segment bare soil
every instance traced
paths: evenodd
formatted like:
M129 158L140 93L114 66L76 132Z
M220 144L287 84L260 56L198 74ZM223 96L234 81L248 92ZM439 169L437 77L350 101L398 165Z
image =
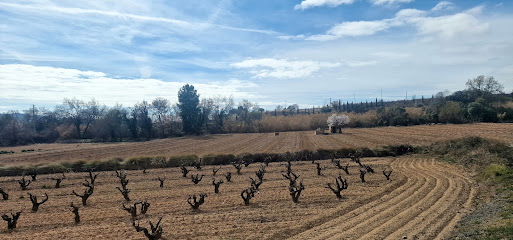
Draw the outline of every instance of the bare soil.
M127 171L132 201L147 200L151 205L147 214L138 218L141 225L148 226L147 221L163 217L164 235L165 239L403 239L444 239L464 213L468 211L475 189L474 184L460 167L428 159L407 156L398 158L374 158L362 159L363 163L373 167L377 173L366 175L367 183L360 183L358 165L347 159L341 159L343 165L349 163L349 176L328 161L319 161L324 169L322 176L317 176L315 166L309 162L293 162L293 170L301 175L305 188L298 203L293 203L288 192L288 181L281 175L286 169L283 163L270 163L259 193L251 200L249 207L244 205L239 193L250 185L249 177L254 177L259 165L254 164L242 169L242 175L236 175L233 166L223 166L215 178L221 180L223 174L229 171L233 173L233 182L226 182L221 185L219 194L213 194L211 165L199 170L194 170L191 174L205 174L204 179L196 185L189 179L183 178L178 168L148 170L146 174L141 171ZM88 201L88 206L79 208L83 222L75 226L69 206L70 202L80 203L80 199L71 194L72 190L83 192L82 184L87 173L69 173L59 189L51 188L54 184L49 175L42 175L25 191L21 191L16 181L19 177L0 177L0 186L10 194L9 201L0 201L0 214L23 210L16 230L8 232L3 221L0 229L0 239L145 239L142 233L137 233L131 225L129 214L119 208L124 201L116 187L120 183L113 172L103 172L98 176L95 192ZM339 201L330 190L325 188L326 184L334 181L339 174L348 180L349 188L342 192L343 199ZM35 213L31 212L27 192L40 196L47 192L51 199ZM187 196L202 192L209 194L199 211L193 211L186 202ZM391 181L387 181L381 172L385 168L393 169ZM164 188L159 188L158 176L167 178ZM287 133L279 136L287 138L307 133ZM258 138L263 135L250 135L249 139ZM239 146L245 146L249 142L241 141ZM223 148L223 144L214 144L219 148Z
M343 129L344 134L320 135L315 135L314 131L300 132L283 132L276 136L272 133L236 134L229 134L198 136L154 140L145 142L103 143L59 144L42 144L14 147L5 147L0 149L6 151L14 151L14 154L0 154L0 165L29 165L82 160L86 161L107 160L117 157L126 158L140 156L162 156L166 157L189 154L204 155L208 154L273 153L295 152L305 150L352 148L359 148L366 147L371 149L381 146L402 144L425 145L440 141L470 136L478 136L505 141L513 145L513 124L495 123L480 123L478 124L446 125L427 125L404 127L359 128ZM29 149L34 150L33 152L20 152Z

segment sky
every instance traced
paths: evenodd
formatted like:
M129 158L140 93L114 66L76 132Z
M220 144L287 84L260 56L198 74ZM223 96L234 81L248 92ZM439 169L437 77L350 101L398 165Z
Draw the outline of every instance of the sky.
M94 99L108 106L119 104L128 107L144 100L149 101L161 96L176 104L179 88L188 83L195 86L201 98L220 96L232 96L236 103L245 98L267 109L273 109L278 105L298 104L301 108L327 104L329 99L345 101L371 101L382 96L384 100L427 97L445 90L452 92L464 89L466 80L482 75L492 76L504 85L506 93L513 91L513 0L481 1L465 0L443 1L419 0L232 0L133 0L129 1L109 0L0 0L0 112L29 109L33 105L51 108L61 103L64 98Z

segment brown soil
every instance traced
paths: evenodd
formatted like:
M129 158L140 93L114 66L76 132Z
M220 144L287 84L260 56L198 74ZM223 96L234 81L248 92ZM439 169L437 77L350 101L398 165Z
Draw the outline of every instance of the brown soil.
M294 152L306 149L313 150L320 149L357 148L366 147L371 149L380 146L400 144L423 145L445 140L469 136L478 136L505 141L513 145L513 124L495 124L482 123L478 124L448 125L427 125L407 127L388 127L361 129L344 129L344 134L322 135L315 135L313 131L303 132L284 132L277 136L272 133L238 134L226 134L162 139L143 142L117 143L48 144L42 144L14 147L5 147L0 149L6 151L15 151L15 154L0 154L0 165L20 165L83 160L86 161L105 160L117 157L126 158L138 156L163 156L167 157L188 154L195 154L199 155L225 153L235 154L246 153L273 153ZM20 152L24 149L34 149L34 152Z
M324 169L322 176L317 176L315 166L309 162L293 162L293 170L301 175L305 188L298 204L293 203L288 193L288 181L281 176L285 169L284 163L271 163L259 192L248 207L244 205L239 192L249 186L249 179L260 166L255 163L242 170L242 175L233 174L233 182L221 184L220 194L213 194L211 166L200 171L194 170L192 174L200 173L207 176L196 186L188 179L182 178L179 168L153 169L144 174L140 171L128 171L128 188L132 190L131 197L134 201L147 199L151 204L147 215L140 217L140 224L146 226L149 220L155 221L163 216L164 235L166 239L381 239L443 239L461 215L468 210L468 203L473 195L473 185L461 168L432 160L409 157L396 158L376 158L362 159L363 163L373 167L377 173L366 175L366 183L360 183L357 164L342 158L342 164L350 163L350 175L345 174L328 161L319 161ZM114 172L101 172L98 178L95 192L88 202L89 206L80 208L82 222L78 225L73 224L73 216L68 207L70 202L80 203L79 198L70 194L72 190L82 192L85 173L69 173L59 189L43 189L43 186L53 186L52 175L42 175L25 191L20 190L15 177L0 177L0 185L11 195L9 201L0 201L0 214L23 210L16 231L7 232L5 225L0 226L0 239L145 239L142 233L138 233L132 228L129 214L119 208L124 200L115 187L119 184ZM343 200L338 200L332 192L324 187L340 174L346 179L350 187L342 192ZM192 211L186 202L187 196L201 192L210 194L198 212ZM37 213L31 213L27 192L38 195L49 194L50 200L41 206ZM392 180L387 182L381 171L386 167L393 169ZM233 166L223 166L215 178L220 179L225 172L235 172ZM166 176L165 188L158 188L157 176ZM279 137L301 136L297 133L286 133ZM242 146L249 143L242 141L237 144ZM262 135L250 135L258 139Z

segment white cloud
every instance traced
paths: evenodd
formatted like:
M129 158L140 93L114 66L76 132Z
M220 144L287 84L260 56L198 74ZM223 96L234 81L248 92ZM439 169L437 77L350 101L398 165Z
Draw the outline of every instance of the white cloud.
M428 38L451 39L462 34L477 34L485 32L489 28L489 24L483 21L478 18L483 10L483 6L479 6L466 11L450 15L434 16L429 16L430 12L414 9L403 9L397 12L394 18L385 19L370 21L353 21L340 23L334 26L324 34L313 35L305 37L306 40L321 41L327 41L337 39L343 37L356 37L373 35L390 29L394 27L399 27L407 25L415 27L418 34Z
M489 28L489 24L481 21L474 16L468 13L459 13L457 14L437 17L418 19L420 20L415 21L419 34L424 35L435 37L446 40L457 36L478 34L485 32Z
M298 40L305 39L305 35L301 34L299 35L288 35L278 36L279 39L286 40Z
M452 2L446 1L440 1L436 6L431 9L431 11L437 11L452 10L454 8L454 4Z
M168 99L172 102L176 102L178 90L187 82L183 81L177 82L168 82L157 79L145 78L133 79L113 78L102 72L84 71L72 69L15 64L0 65L0 81L3 93L0 99L17 103L36 104L52 106L61 103L63 98L76 97L80 99L87 99L94 98L103 103L111 106L120 103L127 107L143 100L151 100L157 97L163 97ZM233 79L223 82L199 83L190 83L194 85L202 97L212 97L217 95L232 96L237 99L248 98L257 99L261 97L248 90L258 87L255 83ZM141 75L151 75L151 69L143 67L141 71Z
M35 4L27 5L8 3L0 3L0 6L15 8L20 10L31 11L40 13L49 12L54 12L72 15L84 14L91 15L98 15L136 21L140 21L155 22L171 24L182 29L199 31L211 27L216 27L229 30L260 33L265 34L276 34L276 32L270 30L266 30L246 28L242 28L202 22L193 22L170 18L149 16L140 15L120 12L94 9L63 7L52 6L47 4Z
M344 22L334 26L327 33L330 35L339 36L337 37L346 36L365 36L372 35L376 33L387 29L391 26L389 22L390 21L383 20L379 21L364 21Z
M251 59L231 64L234 68L240 68L251 69L250 73L252 73L255 78L300 78L309 76L323 68L331 68L340 66L340 63L321 62L313 61L293 61L285 59L263 58L261 59Z
M355 0L304 0L299 4L295 5L294 9L297 10L303 10L314 7L326 6L331 7L335 7L344 4L350 4L354 3Z
M371 2L375 5L393 5L403 3L409 3L415 1L413 0L371 0Z

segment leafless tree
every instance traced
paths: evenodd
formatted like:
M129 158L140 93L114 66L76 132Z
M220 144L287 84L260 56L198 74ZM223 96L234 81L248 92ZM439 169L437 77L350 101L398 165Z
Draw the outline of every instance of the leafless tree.
M8 200L9 196L9 194L5 192L1 187L0 189L0 194L2 195L2 199L4 200Z
M62 105L58 106L56 110L58 112L65 118L70 120L73 125L74 125L76 132L78 138L82 138L86 133L92 123L104 113L106 107L98 105L100 103L93 99L87 103L81 100L75 98L71 99L65 98Z
M339 176L336 179L336 188L332 187L330 183L328 183L326 188L330 189L337 197L339 199L341 199L342 198L341 193L341 191L347 189L348 185L347 184L347 180L341 178L343 177Z
M258 190L259 186L263 183L260 179L258 182L256 181L251 177L249 177L251 182L251 186L255 188L255 190Z
M2 215L2 219L5 221L7 221L8 226L6 227L10 230L15 229L17 224L17 222L19 218L22 211L18 211L20 212L12 213L11 212L11 216L9 216L6 214Z
M79 207L74 205L74 204L72 201L70 207L73 209L69 210L76 216L74 218L75 224L81 223L80 222Z
M213 174L213 176L216 176L217 172L223 167L221 166L219 166L219 168L214 167L212 170Z
M202 165L202 158L199 158L195 161L194 166L197 170L201 170L202 168L201 163Z
M232 176L231 172L227 172L225 175L225 177L227 181L227 182L231 182L231 178Z
M289 180L289 186L294 186L296 182L296 181L300 176L301 175L296 175L294 172L290 171L291 172L287 172L287 175L283 174L281 175L283 176L287 179Z
M94 185L95 183L95 181L97 177L100 173L94 173L92 169L89 169L88 174L89 174L90 184Z
M292 171L292 165L290 160L287 160L287 173L293 172Z
M262 165L256 173L256 175L261 182L263 181L264 176L266 172L266 170L264 165Z
M122 209L128 212L131 216L132 222L136 222L135 221L137 217L137 203L135 203L131 206L129 205L128 207L123 204L122 205Z
M387 172L384 168L383 173L387 180L390 180L390 176L392 172L392 170L391 170Z
M166 180L165 176L164 178L158 177L158 180L160 183L159 187L162 188L164 187L164 181Z
M264 161L266 167L267 166L268 166L272 159L270 156L268 157L266 157Z
M56 181L55 186L55 188L60 188L60 185L62 181L62 178L52 178L50 179Z
M365 175L367 172L367 171L363 169L359 169L360 173L360 178L362 183L365 183Z
M293 186L289 186L289 191L291 196L294 203L296 203L300 200L299 199L301 193L305 188L301 181L298 186L295 182Z
M146 228L142 227L141 228L138 221L137 225L136 225L134 220L133 225L133 226L137 232L141 232L142 231L149 240L157 240L162 238L163 230L161 223L162 217L161 217L157 223L156 225L153 225L151 221L149 221L151 232Z
M368 165L363 165L363 166L368 173L375 173L374 169Z
M241 195L242 200L243 198L244 203L246 206L249 205L250 200L252 199L257 191L253 186L242 190Z
M200 205L202 205L204 202L205 197L207 197L207 194L203 193L200 193L199 196L199 200L198 197L195 195L189 196L188 201L187 199L188 204L192 207L193 210L195 210L199 209Z
M83 206L85 206L87 205L87 201L89 197L93 194L94 190L94 185L90 184L87 180L83 185L89 188L85 190L84 191L83 195L81 195L77 194L73 189L72 193L76 196L81 197Z
M116 187L120 192L126 201L128 202L130 201L129 194L131 192L130 190L126 188L122 189L118 187Z
M22 179L20 180L18 180L18 182L22 190L27 190L27 187L31 184L31 180L26 180L24 175L23 177L22 175Z
M35 196L30 193L28 193L29 196L33 206L32 205L32 210L33 212L37 212L40 205L45 203L48 200L48 196L46 192L45 194L45 199L38 203L37 196Z
M147 202L147 200L143 200L145 201L139 201L135 204L139 204L141 205L141 209L140 213L142 214L146 214L150 206L150 204L151 203Z
M195 175L191 175L191 180L194 184L198 184L202 179L204 177L203 173L202 175L197 174Z
M214 187L215 193L219 193L219 189L220 185L224 183L224 181L222 180L220 180L216 182L215 179L215 177L212 182L212 184Z
M242 168L242 162L240 161L235 161L237 162L232 162L232 164L236 169L237 170L237 174L239 174L240 176L241 172L240 172Z
M183 165L181 165L180 167L181 169L182 175L185 179L187 176L187 174L191 171L189 170Z
M321 172L322 170L322 169L320 165L321 164L317 162L313 163L316 164L317 174L319 176L323 175L322 174Z

